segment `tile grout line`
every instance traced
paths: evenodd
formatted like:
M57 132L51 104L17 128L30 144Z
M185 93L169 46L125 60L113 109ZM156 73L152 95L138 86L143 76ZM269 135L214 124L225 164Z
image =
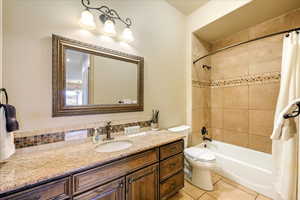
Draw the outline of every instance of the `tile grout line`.
M235 187L237 186L230 182L231 180L228 182L227 183L226 178L221 177L220 181L221 180L222 180L226 183L234 187ZM254 197L254 194L252 194L249 192L243 189L239 188L238 189L250 195L253 195ZM255 198L257 198L260 194L254 191L256 193ZM240 186L244 187L246 187L239 184L234 182L236 184ZM248 187L247 189L249 189Z
M183 192L184 193L188 196L192 198L193 200L197 200L198 199L193 199L195 198L188 193L189 192L184 191L184 189L182 190Z
M200 194L200 197L196 200L200 200L202 196L203 197L206 193L207 194L206 190L201 196Z
M208 193L207 194L207 195L215 199L216 199L214 196Z

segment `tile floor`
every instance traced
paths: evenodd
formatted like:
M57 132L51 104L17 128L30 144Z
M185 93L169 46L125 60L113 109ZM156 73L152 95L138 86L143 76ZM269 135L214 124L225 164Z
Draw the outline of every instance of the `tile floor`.
M185 187L175 195L169 199L172 200L271 200L271 199L257 193L228 179L223 177L216 174L214 174L213 177L214 187L214 191L208 192L200 189L194 186L193 185L186 181L185 183Z

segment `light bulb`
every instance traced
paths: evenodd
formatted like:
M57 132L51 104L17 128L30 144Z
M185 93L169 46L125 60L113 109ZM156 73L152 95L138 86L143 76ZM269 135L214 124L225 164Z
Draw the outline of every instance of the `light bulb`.
M103 29L105 34L111 36L115 36L116 34L115 26L113 21L108 19L109 20L106 20L104 24L104 28Z
M123 31L121 38L123 41L129 43L134 41L134 38L132 32L130 28L126 27Z
M95 23L93 14L88 10L86 10L82 12L81 17L79 22L82 27L90 30L94 30L96 28L96 24Z

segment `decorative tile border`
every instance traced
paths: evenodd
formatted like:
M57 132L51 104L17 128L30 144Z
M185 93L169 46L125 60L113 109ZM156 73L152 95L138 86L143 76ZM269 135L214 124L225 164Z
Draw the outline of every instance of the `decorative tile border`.
M52 143L61 142L65 140L65 133L70 132L68 131L65 132L51 133L30 136L20 137L15 137L14 142L17 150L18 149L42 145L44 144L48 144ZM139 121L141 122L136 122L128 123L124 124L112 125L112 133L116 134L116 133L124 131L125 126L126 127L135 126L140 126L141 128L150 127L152 122L148 121ZM93 135L93 128L88 128L88 137L94 136ZM99 128L104 129L104 126Z
M224 87L228 87L245 85L262 84L274 82L279 82L281 77L281 73L279 72L271 72L273 73L268 73L253 75L248 75L248 76L231 79L225 80L215 80L208 82L194 81L193 79L193 84L192 82L193 87L209 87L213 88Z
M192 86L195 87L199 87L203 88L206 87L210 87L211 86L211 82L199 81L197 81L193 80L192 82Z

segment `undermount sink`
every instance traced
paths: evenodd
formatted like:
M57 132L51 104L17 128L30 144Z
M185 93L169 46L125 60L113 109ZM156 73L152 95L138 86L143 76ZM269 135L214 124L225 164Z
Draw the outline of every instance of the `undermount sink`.
M103 143L98 145L95 149L96 152L113 152L123 150L128 148L132 146L134 144L130 141L126 140L121 140L123 141L114 141Z

